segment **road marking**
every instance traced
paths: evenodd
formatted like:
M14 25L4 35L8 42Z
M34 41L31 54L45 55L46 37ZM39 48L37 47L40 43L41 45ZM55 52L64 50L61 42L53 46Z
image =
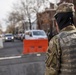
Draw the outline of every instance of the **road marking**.
M41 56L41 54L37 54L37 56Z
M9 57L1 57L0 60L10 59L21 58L21 56L13 56Z

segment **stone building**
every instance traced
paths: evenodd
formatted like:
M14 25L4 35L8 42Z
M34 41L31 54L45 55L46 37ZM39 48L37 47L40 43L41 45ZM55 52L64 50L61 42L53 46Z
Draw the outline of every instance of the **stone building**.
M53 17L56 11L54 4L50 3L50 8L45 10L44 12L38 13L37 14L37 27L38 29L42 29L46 31L47 33L49 28L51 30L53 31L51 32L55 32L56 30L55 26L56 28L55 23L54 17ZM59 4L58 2L58 5L64 2L69 2L74 4L75 6L75 11L76 9L76 0L61 0ZM74 22L76 26L76 17L74 17ZM54 28L53 29L53 27L54 27Z
M37 19L38 29L42 29L46 31L46 33L48 29L51 28L51 27L53 23L53 15L55 14L55 10L54 9L51 9L47 10L45 12L39 13L37 15Z
M42 29L46 31L47 34L48 30L49 29L54 31L51 32L54 32L55 31L55 27L54 30L53 28L55 25L54 15L56 11L55 7L54 9L54 4L50 3L50 8L49 9L45 9L45 11L37 14L37 26L38 24L37 28L40 29Z

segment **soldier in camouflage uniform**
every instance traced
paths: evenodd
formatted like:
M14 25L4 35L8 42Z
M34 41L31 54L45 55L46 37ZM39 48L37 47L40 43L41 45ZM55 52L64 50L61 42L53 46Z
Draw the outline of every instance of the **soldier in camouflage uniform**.
M76 75L76 29L74 25L73 18L75 16L74 13L75 13L74 6L72 3L63 3L59 5L56 11L56 12L55 16L54 16L57 22L59 29L59 34L58 34L51 39L49 43L49 46L47 52L46 68L45 75Z

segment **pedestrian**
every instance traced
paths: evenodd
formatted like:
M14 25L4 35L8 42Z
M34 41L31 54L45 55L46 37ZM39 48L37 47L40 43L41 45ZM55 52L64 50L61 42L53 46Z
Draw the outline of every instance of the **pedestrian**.
M49 46L47 52L47 58L45 64L46 62L46 68L45 75L76 75L76 29L74 24L73 19L75 15L74 12L75 14L74 5L71 3L64 3L60 4L57 8L55 16L54 16L58 25L59 29L59 33L52 38L49 43Z

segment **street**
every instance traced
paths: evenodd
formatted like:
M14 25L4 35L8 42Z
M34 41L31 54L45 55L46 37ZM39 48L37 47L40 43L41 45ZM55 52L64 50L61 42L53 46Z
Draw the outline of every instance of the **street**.
M16 40L13 42L4 42L4 48L0 49L0 57L12 56L21 54L21 53L23 49L23 44L20 40Z
M4 48L2 49L0 49L0 75L44 75L45 69L45 54L43 53L38 53L30 54L22 55L23 45L23 43L21 41L17 40L13 41L15 42L4 42Z

